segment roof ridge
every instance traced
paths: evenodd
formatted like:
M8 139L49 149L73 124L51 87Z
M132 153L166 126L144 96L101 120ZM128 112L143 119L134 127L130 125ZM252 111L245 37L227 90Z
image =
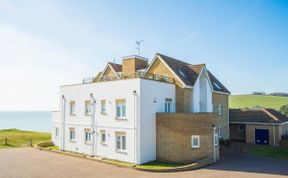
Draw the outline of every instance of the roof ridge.
M263 111L270 117L274 120L277 121L279 121L279 119L277 118L272 114L264 108L261 110Z
M191 64L181 60L168 56L160 53L156 53L156 55L158 55L166 57L171 59L174 60L184 63L187 65L191 65Z

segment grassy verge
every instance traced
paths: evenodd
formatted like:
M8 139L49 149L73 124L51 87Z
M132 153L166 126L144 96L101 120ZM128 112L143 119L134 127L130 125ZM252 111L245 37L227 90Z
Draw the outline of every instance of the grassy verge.
M41 142L46 142L51 140L51 136L49 133L37 132L30 131L26 131L15 129L6 129L4 130L0 130L0 148L12 148L28 146L29 140L33 139L32 140L32 144L34 145ZM4 143L4 139L7 138L8 138L8 145L5 145Z
M155 161L151 161L153 162L149 162L141 165L137 165L136 167L146 169L166 169L180 167L180 166L184 166L186 164L172 163L163 162Z
M288 159L288 149L275 147L251 147L253 148L248 148L248 153L249 153L262 156L266 156L275 158L284 159Z

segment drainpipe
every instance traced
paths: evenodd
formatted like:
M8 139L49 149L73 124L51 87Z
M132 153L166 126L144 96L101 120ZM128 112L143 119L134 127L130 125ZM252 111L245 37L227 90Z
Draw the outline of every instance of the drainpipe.
M137 91L135 90L133 91L134 99L134 164L137 164L137 150L138 152L137 147L137 138L136 140L137 134L137 112L136 114L137 107L136 103L137 99L136 101L137 97Z
M62 145L61 150L64 151L65 149L65 121L66 105L66 100L64 95L62 95Z
M96 124L95 117L95 107L96 101L92 93L90 93L90 100L92 107L91 121L92 135L92 141L91 156L97 155L96 154L96 146L95 148L96 140L96 129L95 122Z
M218 161L216 160L216 156L215 141L215 134L216 128L213 123L212 130L212 137L213 135L212 142L213 140L212 145L213 158L214 162Z
M276 146L275 139L275 125L273 123L273 146Z

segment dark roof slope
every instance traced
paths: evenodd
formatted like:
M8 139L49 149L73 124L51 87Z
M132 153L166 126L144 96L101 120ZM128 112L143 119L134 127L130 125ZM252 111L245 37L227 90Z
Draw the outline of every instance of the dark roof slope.
M194 86L195 82L196 82L198 77L200 74L200 73L205 66L205 64L192 65L177 59L172 58L162 54L157 53L156 55L159 55L173 71L186 85ZM226 93L230 94L230 91L213 75L208 70L208 74L212 84L214 91L217 91Z
M122 65L110 62L107 63L116 71L114 72L121 72L122 70Z
M288 117L287 117L284 115L273 109L268 109L262 108L258 109L254 108L256 109L233 109L229 109L229 121L232 122L249 122L247 123L251 122L270 123L279 123L288 122Z

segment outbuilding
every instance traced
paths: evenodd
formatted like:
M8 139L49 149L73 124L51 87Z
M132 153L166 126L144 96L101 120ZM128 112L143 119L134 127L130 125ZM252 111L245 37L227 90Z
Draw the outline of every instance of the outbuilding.
M251 109L230 109L229 112L230 140L242 141L248 143L260 144L265 145L279 146L280 142L282 136L288 134L288 117L273 109L261 108L255 108Z

